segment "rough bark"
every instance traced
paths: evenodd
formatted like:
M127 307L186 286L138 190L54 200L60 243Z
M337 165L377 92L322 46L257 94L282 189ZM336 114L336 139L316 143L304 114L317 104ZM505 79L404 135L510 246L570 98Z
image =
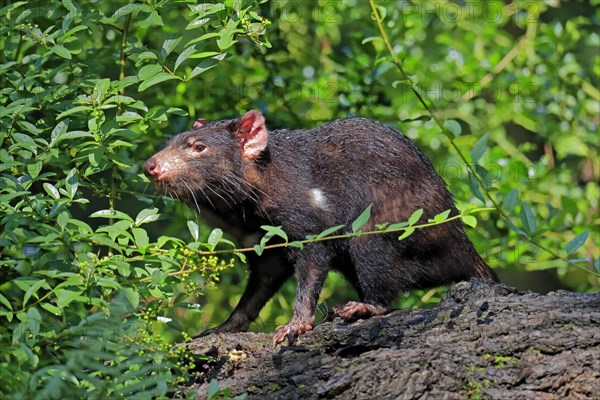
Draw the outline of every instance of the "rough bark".
M598 399L600 395L600 293L585 294L560 291L542 295L530 292L522 293L503 285L479 280L457 284L436 308L428 310L397 310L387 315L349 323L337 321L322 324L303 336L293 347L272 347L272 333L246 333L211 335L197 339L186 345L196 353L210 355L214 360L200 366L194 386L199 398L207 397L208 383L214 378L218 380L220 388L230 387L233 394L247 393L249 398L309 399L318 398L359 399L461 399L468 398L513 399Z

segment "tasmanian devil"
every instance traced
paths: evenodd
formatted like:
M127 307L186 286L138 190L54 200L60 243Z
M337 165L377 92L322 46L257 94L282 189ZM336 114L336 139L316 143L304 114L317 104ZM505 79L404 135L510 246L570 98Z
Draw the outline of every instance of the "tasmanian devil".
M299 240L334 226L350 224L371 204L371 218L363 230L375 230L375 224L406 221L416 209L423 209L422 222L448 209L457 214L451 194L429 161L413 142L396 130L363 118L351 118L333 121L313 129L268 131L262 113L253 109L237 119L217 121L197 120L192 131L183 132L169 141L164 149L145 162L144 169L164 193L182 200L194 208L217 216L224 225L245 236L260 232L260 225L280 225L291 240ZM295 271L297 278L296 302L291 322L277 328L274 338L276 343L287 339L290 343L300 334L312 329L316 306L323 283L330 268L340 271L357 290L361 302L352 301L333 310L333 314L347 320L386 313L397 292L417 288L426 288L477 277L497 280L496 276L477 253L458 219L444 224L419 230L400 242L397 234L382 234L311 243L300 249L285 248L283 261L274 252L265 251L265 257L251 258L249 281L240 302L227 321L213 330L217 332L245 331L269 299Z

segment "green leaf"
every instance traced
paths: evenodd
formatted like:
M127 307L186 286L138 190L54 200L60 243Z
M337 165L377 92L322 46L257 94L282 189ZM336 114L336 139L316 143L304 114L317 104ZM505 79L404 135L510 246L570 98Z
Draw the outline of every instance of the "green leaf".
M29 174L32 178L36 178L40 173L42 169L42 165L43 165L42 161L38 161L27 165L27 170Z
M484 167L479 164L475 164L474 166L475 170L479 177L480 177L485 189L490 189L492 185L493 181L492 177L488 170Z
M95 212L90 215L91 218L102 218L117 219L126 220L132 223L134 222L132 218L128 215L123 212L116 210L104 209L106 210L100 210Z
M462 132L462 128L459 122L455 120L449 119L444 121L444 126L453 136L455 138L460 136Z
M149 289L150 294L154 297L159 298L165 297L164 296L164 292L158 287L163 284L165 276L165 274L163 274L157 271L156 271L152 274L151 278L151 282L155 285L157 285L157 286Z
M304 244L300 241L293 241L288 243L288 247L290 247L302 249L304 248Z
M156 208L153 208L149 209L144 209L140 211L135 220L135 226L139 226L143 224L153 222L157 220L160 216L160 214L158 214L158 209Z
M451 211L450 209L448 210L447 210L434 216L433 218L428 221L429 222L437 223L442 222L447 220Z
M70 219L67 223L74 225L78 228L79 233L86 235L93 233L93 229L86 223L85 222L78 219Z
M409 227L398 237L399 242L400 241L406 238L412 234L415 230L415 228Z
M146 65L139 70L137 75L140 80L144 81L156 75L163 70L162 66L157 64L149 64L151 65Z
M112 278L102 277L97 280L97 285L101 286L102 287L114 289L118 290L121 289L121 285L114 279ZM154 271L159 273L160 274L167 275L159 271Z
M359 231L366 225L370 218L371 214L372 203L353 221L351 228L352 226L352 232L355 233Z
M189 58L194 54L196 50L196 46L192 45L192 46L186 48L180 53L175 62L174 69L174 71L176 71L182 62L183 62Z
M172 114L180 116L187 116L189 115L187 111L181 109L176 107L171 107L166 110L167 115L168 114Z
M477 224L477 220L474 216L470 215L464 215L462 216L461 217L461 221L462 219L463 223L471 227L475 228Z
M137 56L139 60L151 60L149 59L157 60L158 58L156 54L151 51L145 51L141 53L137 55Z
M104 236L97 235L93 235L89 237L89 240L100 245L108 247L120 252L121 248L112 240Z
M150 27L153 26L164 26L164 22L160 16L156 11L152 11L146 19L139 22L138 26L145 29Z
M194 241L198 241L199 235L199 228L197 223L193 221L188 220L187 222L187 226L194 240Z
M138 89L138 92L142 92L148 88L164 81L175 79L181 79L177 76L175 76L165 72L161 72L149 79L142 82Z
M230 19L227 24L226 28L221 31L219 39L217 39L217 44L220 50L225 50L232 46L236 41L233 40L233 36L236 30L239 20L237 21Z
M394 223L389 225L385 230L387 232L394 231L408 226L409 225L408 222L400 222L398 223Z
M53 304L44 302L40 306L47 311L56 316L61 316L63 315L63 311L59 308L54 305Z
M67 212L62 212L58 215L57 220L57 225L64 231L65 228L70 218L69 213Z
M217 32L211 32L200 36L200 37L193 39L187 43L187 46L191 46L191 45L199 42L204 41L207 39L214 38L214 37L218 37L221 35ZM187 26L189 27L191 24ZM190 28L185 28L188 29Z
M0 303L2 303L8 310L12 311L13 309L12 305L8 299L1 293L0 294Z
M211 58L211 59L204 60L197 65L192 71L187 79L191 79L200 74L212 68L218 64L220 60L219 60L215 58Z
M287 244L288 240L287 234L283 231L281 226L273 227L275 226L273 226L264 225L260 227L267 232L263 237L260 242L261 246L264 246L271 238L276 236L281 237Z
M132 228L132 232L134 237L135 244L138 248L138 250L143 249L148 246L149 242L149 238L145 229L141 228Z
M51 134L51 136L50 147L51 147L59 140L61 136L65 134L68 128L69 120L70 119L65 119L67 120L60 121L54 128Z
M225 54L213 51L206 51L204 52L200 52L192 54L193 55L188 58L195 59L211 57L212 57L216 59L221 56L225 56L223 55Z
M414 211L408 220L408 225L411 226L416 224L419 220L423 214L423 209L419 209L415 211Z
M69 109L61 113L56 116L56 120L58 120L66 116L76 113L84 111L91 112L93 111L93 107L89 106L78 106L70 108Z
M221 240L223 235L223 231L218 228L214 228L216 229L213 229L209 236L207 241L210 246L212 251L218 245Z
M214 51L210 51L200 52L196 53L196 49L195 46L191 46L183 51L176 60L174 69L176 70L182 62L188 59L196 59L200 58L213 57L219 55L220 53Z
M225 9L226 8L224 4L220 3L213 4L209 3L202 3L190 7L192 14L197 14L197 18L202 18L208 15L216 13Z
M4 16L12 11L17 8L27 4L30 3L27 1L23 1L19 2L15 2L4 7L0 9L0 17L4 17Z
M590 231L589 232L589 229L583 232L567 243L566 247L566 251L569 255L573 253L583 246L587 239Z
M118 9L111 17L112 20L115 20L123 16L141 11L151 11L148 6L140 4L128 4Z
M339 225L327 229L318 234L317 237L319 239L330 235L335 232L345 227L347 225Z
M182 38L182 36L165 40L161 49L161 55L164 60L175 48L178 45Z
M58 38L58 41L62 43L63 42L67 39L72 36L76 33L83 30L88 30L89 33L89 29L87 26L83 25L79 25L69 30ZM62 5L65 5L64 1ZM74 9L73 12L77 12Z
M39 133L39 129L34 125L31 123L27 121L18 121L17 124L24 129L29 132L36 135ZM35 144L35 142L31 141Z
M215 396L218 394L219 390L219 385L217 380L213 378L210 382L209 384L208 391L208 396L210 397Z
M32 307L27 310L27 322L29 331L33 336L35 340L40 331L42 321L42 317L37 308Z
M535 216L533 212L526 203L522 203L521 206L520 219L525 230L530 235L536 232L537 228Z
M60 136L57 140L57 142L59 141L73 139L84 137L93 137L93 134L89 132L83 131L69 131L71 132L67 132Z
M243 264L247 263L247 259L245 254L241 252L235 252L233 254L241 261L239 262L245 263Z
M362 40L361 44L363 44L363 45L372 41L383 42L383 39L379 36L370 36L372 37L368 37Z
M127 299L131 305L134 309L137 309L139 305L139 297L140 299L139 293L132 288L128 287L126 287L121 289Z
M28 288L23 298L23 301L22 306L25 307L30 298L35 295L35 299L39 299L39 296L37 296L37 291L42 288L49 290L52 290L46 281L46 280L43 279L38 281Z
M519 202L519 194L517 189L511 189L506 195L503 200L503 205L507 210L512 212L516 206Z
M485 204L485 200L481 192L479 187L479 183L476 178L471 172L472 171L468 171L468 183L470 188L473 195L480 200Z
M77 170L74 168L70 170L70 171L66 178L65 185L68 196L72 199L74 198L77 192L78 187L79 183L79 178Z
M471 151L471 158L473 163L477 163L485 152L487 151L488 147L487 143L489 135L489 133L486 133L478 140L474 146Z
M71 53L64 46L60 45L56 45L50 48L50 50L54 53L63 58L71 60Z
M56 289L55 294L57 297L57 305L61 308L65 307L73 301L79 298L83 292L81 291L75 291L64 289Z
M121 220L113 223L109 225L103 226L96 229L96 233L107 232L112 241L119 237L126 237L133 240L133 237L129 234L128 230L131 228L132 224L129 220Z
M253 248L256 254L260 256L263 252L264 250L264 246L259 245L261 244L257 244L253 246Z
M594 266L596 270L596 272L600 273L600 257L596 259L594 263Z

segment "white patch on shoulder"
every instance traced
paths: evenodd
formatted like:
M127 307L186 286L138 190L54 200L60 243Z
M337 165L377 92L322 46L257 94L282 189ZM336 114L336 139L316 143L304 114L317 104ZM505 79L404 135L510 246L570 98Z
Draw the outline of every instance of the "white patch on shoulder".
M324 210L328 210L328 206L327 201L325 195L322 190L317 188L314 188L309 191L310 196L309 197L310 204L314 207Z

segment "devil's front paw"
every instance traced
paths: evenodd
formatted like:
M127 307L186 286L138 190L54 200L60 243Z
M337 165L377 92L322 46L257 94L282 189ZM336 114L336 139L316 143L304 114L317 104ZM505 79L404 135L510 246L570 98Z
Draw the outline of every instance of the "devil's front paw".
M311 323L306 323L298 321L292 321L285 325L277 327L273 340L275 345L282 342L287 338L288 344L291 346L299 335L311 330L313 328Z

